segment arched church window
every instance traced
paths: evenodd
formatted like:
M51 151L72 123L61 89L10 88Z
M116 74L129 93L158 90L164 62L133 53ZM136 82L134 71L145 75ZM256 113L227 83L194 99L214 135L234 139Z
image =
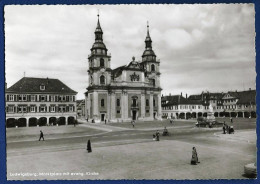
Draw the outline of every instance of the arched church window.
M102 57L100 60L100 67L104 67L106 65L104 63L104 59Z
M101 107L104 107L104 99L101 99Z
M134 107L137 106L137 100L135 99L133 99L133 105Z
M155 65L153 63L151 66L151 71L155 71Z
M105 84L105 78L102 74L102 76L100 76L100 84Z
M152 79L152 83L155 88L155 79Z

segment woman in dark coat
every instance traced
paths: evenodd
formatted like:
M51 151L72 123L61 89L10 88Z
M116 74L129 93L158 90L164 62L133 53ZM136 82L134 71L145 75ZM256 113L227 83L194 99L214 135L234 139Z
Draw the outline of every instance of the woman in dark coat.
M91 143L89 139L87 145L87 150L88 152L92 152Z
M201 162L198 161L198 157L197 152L195 147L193 147L192 151L192 155L191 164L194 165L198 165L196 164Z
M156 135L156 140L159 141L159 138L160 134L158 130L157 131L155 135Z

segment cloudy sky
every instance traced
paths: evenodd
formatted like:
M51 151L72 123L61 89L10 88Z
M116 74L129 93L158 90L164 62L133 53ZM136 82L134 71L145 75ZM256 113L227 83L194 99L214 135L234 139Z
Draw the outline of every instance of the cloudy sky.
M104 42L112 56L111 65L112 69L119 66L127 64L134 55L139 61L145 47L144 42L146 35L146 26L148 20L150 25L150 34L153 41L153 48L160 61L162 94L178 94L182 93L197 94L203 91L219 92L231 90L242 90L250 88L255 89L255 31L254 27L255 13L253 4L215 4L213 5L106 5L90 5L70 6L62 5L50 6L46 5L30 6L5 6L5 45L6 67L6 78L8 88L25 75L31 77L41 77L58 78L78 93L78 99L84 98L84 93L88 84L88 64L87 59L94 40L94 33L97 23L97 13L99 8L101 26L104 33Z

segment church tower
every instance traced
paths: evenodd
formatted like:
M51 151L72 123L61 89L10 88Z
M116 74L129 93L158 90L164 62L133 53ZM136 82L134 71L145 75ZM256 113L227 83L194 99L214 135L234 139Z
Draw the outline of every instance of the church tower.
M110 62L111 56L107 54L107 49L104 43L103 42L103 32L101 28L99 18L99 13L98 15L98 19L97 26L95 32L95 41L91 49L91 53L88 58L89 66L89 72L88 70L89 76L89 87L100 86L105 86L111 83L111 73Z
M144 67L146 71L146 75L155 88L160 88L160 70L159 65L160 67L160 63L157 59L156 61L156 56L152 48L152 40L150 36L149 29L149 24L147 24L147 35L145 41L145 50L143 53L142 58L142 62Z
M87 112L86 113L88 118L92 119L93 122L97 122L104 121L107 117L108 102L107 93L108 86L111 84L111 69L110 64L111 56L106 52L108 51L103 41L103 32L100 24L99 17L98 13L98 19L97 26L95 30L95 41L91 49L91 53L88 57L89 69L88 71L89 83L87 90L88 90L85 97L86 105L85 103Z

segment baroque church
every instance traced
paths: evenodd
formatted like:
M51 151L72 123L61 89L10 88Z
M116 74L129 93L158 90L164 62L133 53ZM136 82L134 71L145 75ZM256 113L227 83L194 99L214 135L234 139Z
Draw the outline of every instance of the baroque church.
M152 48L152 40L149 33L149 25L147 25L147 34L145 40L145 49L142 55L142 61L136 61L134 56L129 64L113 69L110 66L112 61L111 56L107 51L108 51L103 41L103 33L98 16L98 20L95 32L95 41L91 49L91 53L88 57L89 68L88 72L89 80L89 84L87 88L87 92L85 93L86 119L95 123L102 122L125 122L133 120L144 121L161 120L161 97L160 76L160 61L156 59L156 56Z

